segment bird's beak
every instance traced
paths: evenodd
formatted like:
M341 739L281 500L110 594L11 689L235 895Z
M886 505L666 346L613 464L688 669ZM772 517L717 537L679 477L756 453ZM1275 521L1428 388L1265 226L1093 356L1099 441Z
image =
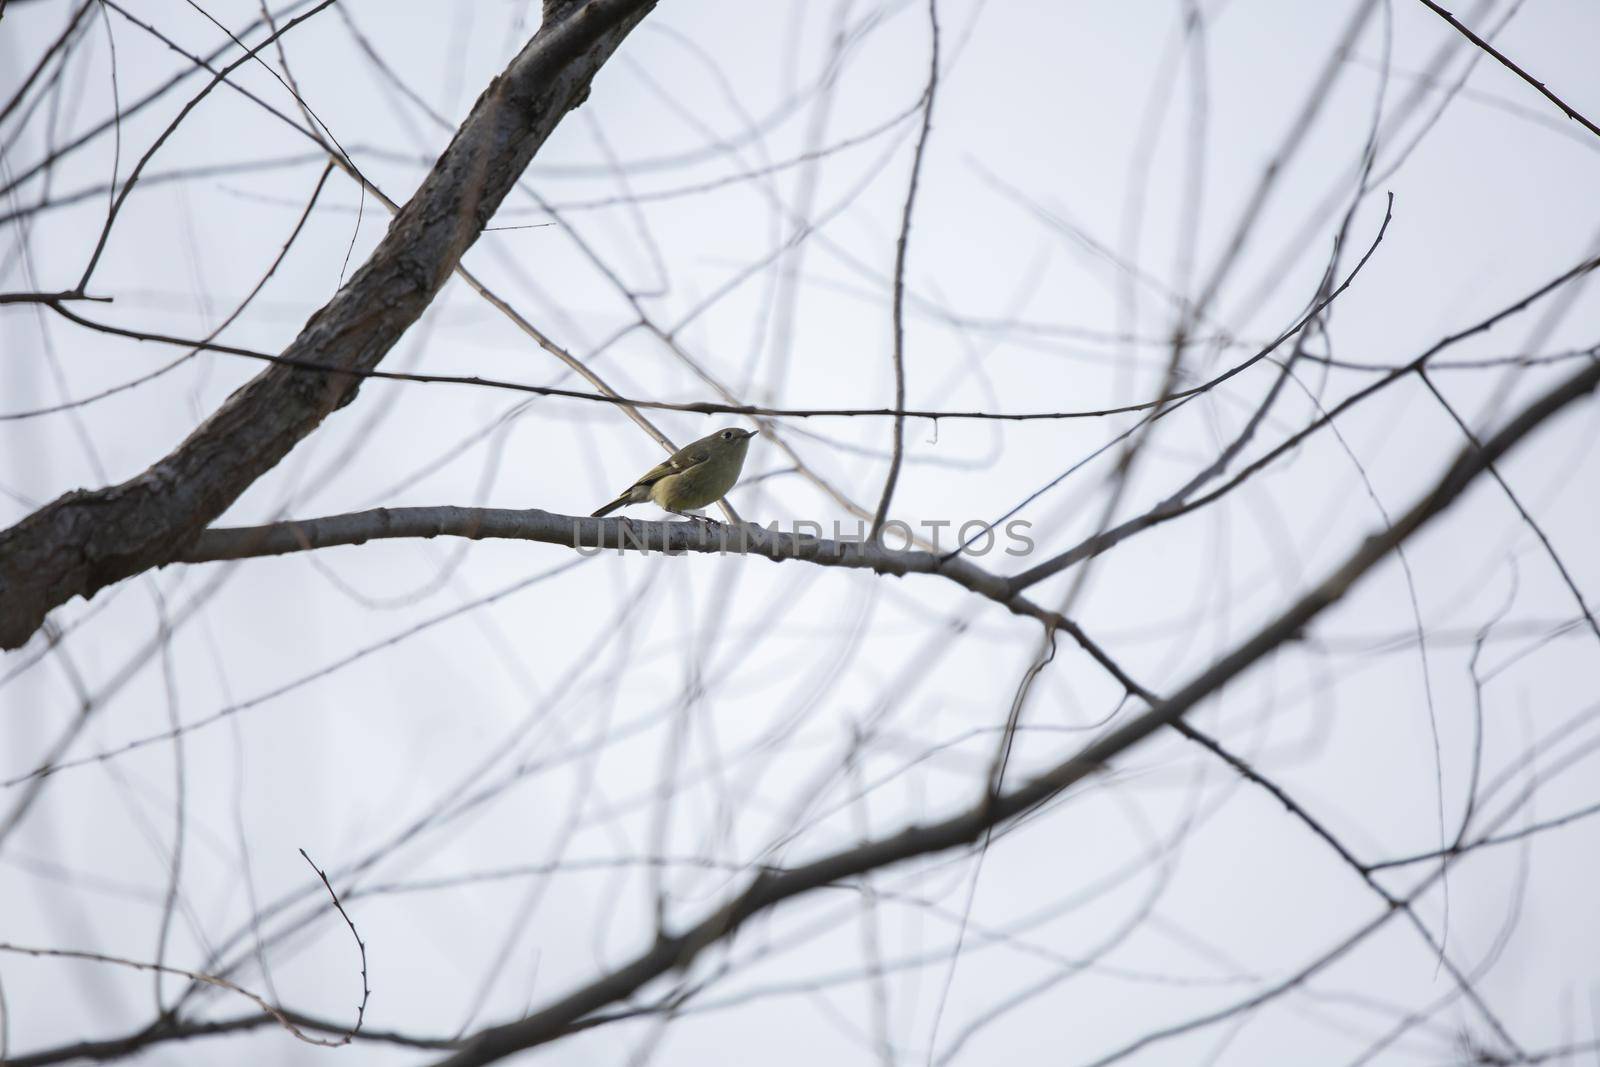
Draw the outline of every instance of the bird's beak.
M745 432L745 437L747 438L752 437L758 435L760 431L756 430L750 430Z

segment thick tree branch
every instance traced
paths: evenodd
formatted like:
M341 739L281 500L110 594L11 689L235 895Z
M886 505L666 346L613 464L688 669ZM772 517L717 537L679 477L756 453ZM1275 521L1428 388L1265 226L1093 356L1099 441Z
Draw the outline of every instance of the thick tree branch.
M894 550L866 539L831 539L778 531L750 523L738 525L692 521L642 521L624 517L598 519L543 511L445 506L376 509L304 520L283 521L254 527L211 528L170 562L199 563L277 555L384 539L450 537L528 540L580 549L669 553L716 553L754 555L773 560L802 559L823 565L865 569L898 576L914 573L942 574L985 596L1002 596L1007 582L958 559L947 561L943 554L912 549Z
M127 1058L157 1045L246 1032L280 1024L272 1015L261 1013L216 1020L181 1020L164 1019L138 1030L119 1037L80 1041L13 1056L4 1061L7 1067L47 1067L54 1064L87 1061L105 1062ZM415 1049L448 1050L457 1044L450 1038L414 1036L394 1031L374 1031L367 1028L360 1036L361 1042L397 1045ZM330 1033L348 1032L340 1023L278 1008L279 1014L303 1030Z
M333 368L325 372L284 365L272 366L235 393L174 451L135 478L114 487L70 492L0 534L0 648L20 647L56 606L168 561L333 411L355 398L363 372L370 371L423 312L562 116L585 98L593 76L655 0L590 0L543 27L482 94L457 134L365 264L284 350L285 359Z
M750 523L735 526L687 521L640 521L623 517L602 519L557 514L543 511L441 506L374 510L259 526L208 529L186 549L173 555L170 562L197 563L270 556L384 539L452 537L528 540L580 549L673 553L721 553L751 555L773 560L798 559L825 566L864 569L887 575L930 574L942 576L1019 614L1065 630L1105 665L1112 666L1074 623L1010 591L1007 579L983 569L963 557L913 549L897 550L867 539L830 539L769 529ZM1132 691L1138 686L1115 669L1118 680Z

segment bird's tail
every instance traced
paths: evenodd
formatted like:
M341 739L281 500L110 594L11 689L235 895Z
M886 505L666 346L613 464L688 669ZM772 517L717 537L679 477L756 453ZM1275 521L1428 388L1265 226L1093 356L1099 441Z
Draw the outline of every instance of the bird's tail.
M591 517L603 517L631 502L627 493L598 509L591 514Z

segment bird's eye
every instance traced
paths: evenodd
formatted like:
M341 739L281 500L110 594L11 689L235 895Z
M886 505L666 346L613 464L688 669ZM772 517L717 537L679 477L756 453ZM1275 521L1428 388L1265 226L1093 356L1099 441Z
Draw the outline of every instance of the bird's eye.
M721 437L725 440L731 440L733 435L732 431L726 430L722 432Z

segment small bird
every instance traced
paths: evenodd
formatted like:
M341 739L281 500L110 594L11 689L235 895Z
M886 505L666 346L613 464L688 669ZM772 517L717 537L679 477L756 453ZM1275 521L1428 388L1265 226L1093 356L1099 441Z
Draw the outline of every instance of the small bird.
M738 481L751 439L758 432L735 428L725 428L683 447L639 478L617 498L592 513L592 517L600 517L629 504L650 501L667 511L694 519L703 518L689 511L710 505L723 497Z

